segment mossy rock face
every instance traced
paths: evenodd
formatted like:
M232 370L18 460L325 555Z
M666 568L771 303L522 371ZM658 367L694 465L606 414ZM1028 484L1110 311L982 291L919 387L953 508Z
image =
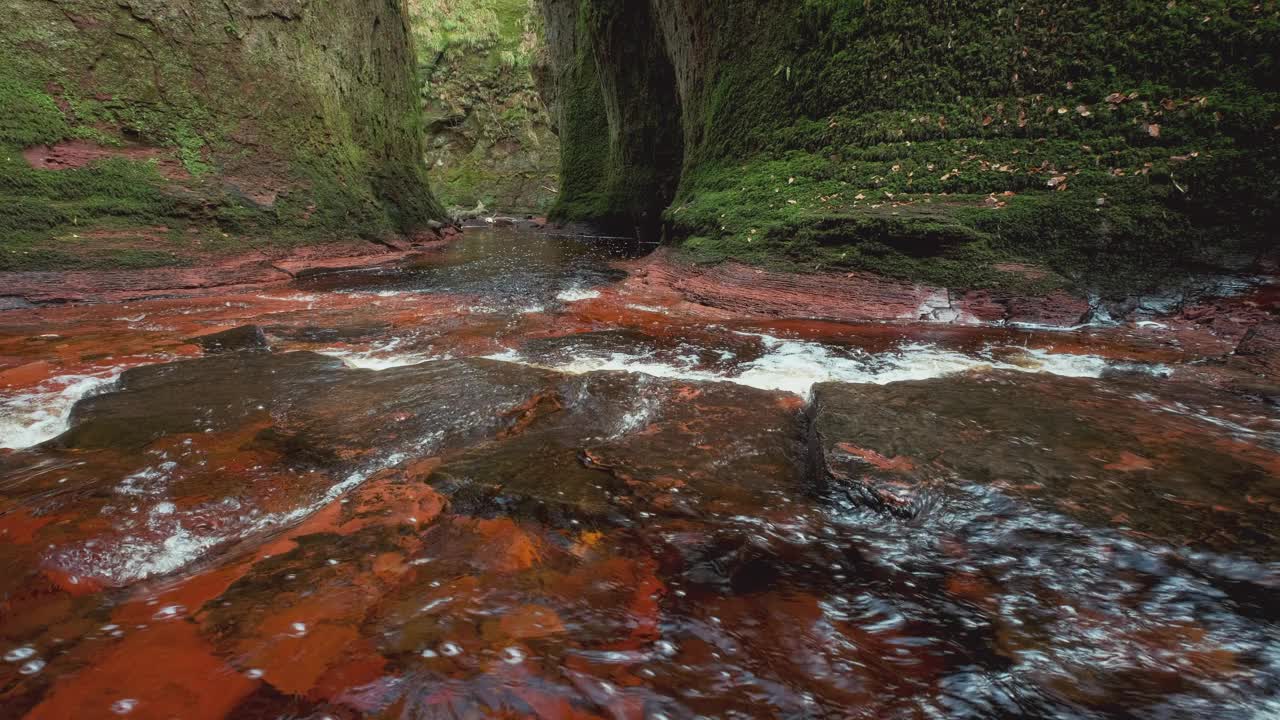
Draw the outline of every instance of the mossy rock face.
M444 215L429 190L422 155L422 125L417 103L415 56L402 0L194 0L182 3L102 0L0 0L0 12L12 20L0 38L0 187L0 206L22 210L6 214L0 238L0 269L79 267L98 252L90 238L131 228L150 228L142 234L171 241L151 249L164 256L216 245L222 249L415 232Z
M648 0L542 0L552 52L556 104L564 140L562 194L556 217L638 225L656 197L665 207L665 232L697 259L735 258L805 269L866 269L903 277L972 286L1001 285L1010 275L989 269L1001 260L1036 263L1079 286L1120 292L1167 282L1184 272L1242 268L1278 249L1275 211L1280 195L1280 7L1273 3L1146 0L1098 5L1046 0L974 3L822 0ZM631 35L619 42L616 19L626 18Z
M544 213L556 197L560 148L550 115L539 91L536 78L545 65L541 16L532 0L410 0L411 22L420 61L421 99L425 120L427 161L432 170L438 198L448 207L466 210L481 204L490 209L511 212Z

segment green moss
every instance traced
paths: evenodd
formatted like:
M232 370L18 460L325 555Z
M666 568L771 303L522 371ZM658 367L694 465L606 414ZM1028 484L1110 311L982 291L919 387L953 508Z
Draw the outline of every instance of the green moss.
M679 112L685 155L678 192L665 214L668 235L696 259L733 258L800 269L849 268L961 286L1009 283L992 265L1015 260L1053 270L1060 282L1118 291L1161 283L1180 273L1239 266L1252 256L1277 252L1275 207L1280 204L1280 6L1231 0L1191 3L1146 0L1103 7L1050 0L968 3L819 0L758 2L671 0L669 17L649 42L665 45L682 80ZM567 85L566 113L609 91L642 55L596 52L597 89ZM565 147L567 198L601 186L595 174L570 175L575 148ZM630 211L616 196L578 206L580 217ZM645 158L644 144L614 129L611 154ZM610 12L614 0L586 0L579 16ZM597 49L606 38L600 27L578 25Z
M185 169L193 176L198 177L212 172L214 168L205 161L202 151L206 144L202 137L185 124L179 124L173 131L173 139L178 151L179 157Z
M427 161L433 169L437 194L447 206L469 209L482 201L487 207L508 212L543 212L555 196L558 143L550 118L538 93L534 73L541 45L536 12L530 0L413 0L411 16L421 60L421 95L426 114Z
M595 60L584 46L569 71L569 85L562 92L562 117L560 122L561 154L561 190L551 216L556 221L589 220L603 221L616 220L620 212L607 191L611 184L609 177L614 170L610 163L611 144L603 97Z
M0 143L25 147L34 145L54 143L66 137L70 131L64 117L51 96L17 77L18 64L11 55L0 53L0 107L5 108L0 119Z
M86 0L69 16L55 4L28 0L0 0L0 10L15 21L0 36L0 177L0 204L13 210L0 224L9 235L0 238L11 265L17 251L23 267L74 266L71 255L111 267L180 262L183 248L116 248L123 256L119 263L85 243L59 242L88 229L133 223L146 242L159 243L152 227L205 227L219 234L254 235L266 243L413 233L444 214L428 190L421 154L422 123L416 104L414 55L398 7L337 0L295 17L261 13L255 2L194 0L176 14L157 6ZM88 140L121 156L73 169L51 171L28 168L21 150L66 139ZM273 207L262 207L249 197L261 188L279 196ZM382 29L369 35L368 24Z

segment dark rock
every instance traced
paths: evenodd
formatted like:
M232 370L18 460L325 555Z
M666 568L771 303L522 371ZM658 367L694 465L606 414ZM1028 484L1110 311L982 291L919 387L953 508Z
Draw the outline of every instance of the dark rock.
M294 450L321 461L355 460L376 452L384 454L403 453L425 457L446 448L455 448L481 441L519 425L554 407L552 386L561 376L555 372L516 364L477 359L429 362L381 371L349 370L319 393L309 393L291 405L277 428Z
M242 351L247 352L267 352L271 349L262 327L255 325L246 325L229 330L191 338L190 342L200 345L206 354L213 354Z
M375 323L364 325L352 325L328 327L310 325L304 326L272 325L265 329L273 337L302 342L328 343L341 342L357 342L366 341L384 336L392 327L390 323Z
M1039 509L1062 513L1088 524L1129 529L1173 543L1232 549L1270 558L1277 554L1268 538L1280 529L1280 520L1266 498L1280 497L1280 450L1262 433L1238 435L1235 443L1206 444L1203 440L1206 423L1241 422L1264 415L1258 405L1221 391L1135 378L1105 381L1021 373L993 373L878 386L830 383L816 385L811 410L811 456L815 477L831 498L849 500L903 517L942 519L962 512L973 488L985 486Z
M259 434L260 442L301 459L328 464L406 453L425 457L441 449L478 442L517 425L546 409L538 400L552 395L558 373L514 364L482 360L438 361L379 372L349 369L338 359L307 352L283 354L237 353L126 371L111 391L78 402L72 413L72 428L52 442L63 447L137 447L165 435L226 430L259 418L271 426Z
M346 369L340 360L306 352L282 354L236 353L168 364L147 366L126 371L110 391L78 401L71 414L71 429L51 442L59 446L78 448L142 445L164 435L231 429L254 415L272 413L296 396L334 385Z
M1280 379L1280 321L1256 325L1248 331L1237 347L1230 364L1247 369L1261 375L1267 376L1273 379Z
M537 418L522 434L471 449L433 474L429 482L452 500L457 511L484 516L505 515L535 518L555 526L622 524L653 516L697 518L710 513L747 513L804 495L799 467L798 399L786 394L764 391L727 383L702 383L660 379L638 374L603 372L567 378L557 386L558 411Z

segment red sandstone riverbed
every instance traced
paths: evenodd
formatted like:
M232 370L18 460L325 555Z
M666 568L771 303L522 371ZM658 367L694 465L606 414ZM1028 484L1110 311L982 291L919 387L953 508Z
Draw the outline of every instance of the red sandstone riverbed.
M591 717L1267 717L1280 690L1276 536L1280 528L1280 415L1275 404L1275 287L1261 282L1225 298L1184 301L1165 314L1078 327L1089 307L1077 301L979 297L862 278L794 278L739 267L689 268L662 254L624 262L563 242L497 231L426 249L389 267L219 288L193 282L152 299L42 305L0 312L0 480L0 717L278 718ZM204 337L251 325L220 343Z

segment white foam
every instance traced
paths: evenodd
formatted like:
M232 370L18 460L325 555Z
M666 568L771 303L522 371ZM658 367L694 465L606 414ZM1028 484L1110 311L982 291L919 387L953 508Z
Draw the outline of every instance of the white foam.
M878 384L935 378L964 372L994 369L1045 373L1073 377L1099 377L1108 366L1107 360L1095 356L1051 353L1043 350L1020 350L1023 356L1017 363L969 355L926 344L907 345L891 352L873 354L854 351L842 352L818 343L751 334L762 339L767 351L756 360L740 365L733 371L716 372L697 368L696 358L686 357L660 361L641 353L612 352L608 355L578 357L566 363L543 366L573 375L597 371L627 371L659 377L695 381L726 381L761 389L786 391L807 397L814 383L829 381ZM489 358L532 365L538 365L511 350Z
M320 353L341 359L346 365L354 369L364 369L379 371L418 364L439 358L431 356L413 353L405 354L379 354L375 352L349 352L329 351Z
M575 302L585 300L598 298L601 294L599 291L580 288L572 288L561 291L556 295L556 299L562 302Z
M93 392L115 381L121 371L116 367L95 373L61 376L49 379L29 392L0 394L0 448L21 449L36 445L58 436L68 429L71 411L76 402Z
M227 514L225 510L241 507L236 498L226 498L220 503L221 521L217 530L194 529L207 524L209 507L180 510L166 497L168 483L172 480L172 463L162 463L163 474L157 477L149 469L133 474L148 476L148 495L158 501L132 505L114 525L124 535L118 540L95 539L53 551L49 559L53 564L74 575L102 578L119 585L170 574L181 570L217 549L246 538L275 531L296 524L365 482L372 474L405 461L411 455L395 453L348 475L311 502L285 512L265 513L252 509L242 514ZM444 434L437 432L422 438L414 451L425 451L438 445ZM123 483L116 493L132 502L138 497L133 487Z
M552 369L571 374L581 374L599 371L622 371L639 373L657 377L688 380L714 381L728 379L724 376L713 372L697 370L683 363L679 365L649 359L646 355L618 352L614 352L607 356L586 356L577 358L567 363L549 366ZM527 364L517 353L508 351L504 354L489 356L490 359Z
M435 356L412 352L396 352L404 338L397 338L390 341L375 345L366 350L358 351L339 349L317 351L321 354L340 359L349 367L355 369L365 369L377 371L418 364L440 358Z
M811 342L784 341L760 358L744 365L741 374L732 381L760 389L781 390L807 396L815 383L834 381L839 382L884 384L901 381L920 380L991 367L991 363L954 352L923 345L913 345L902 348L901 352L851 357L837 356L824 346Z
M255 296L263 300L285 302L314 303L320 299L318 295L312 294L295 293L284 295L272 295L260 294Z

